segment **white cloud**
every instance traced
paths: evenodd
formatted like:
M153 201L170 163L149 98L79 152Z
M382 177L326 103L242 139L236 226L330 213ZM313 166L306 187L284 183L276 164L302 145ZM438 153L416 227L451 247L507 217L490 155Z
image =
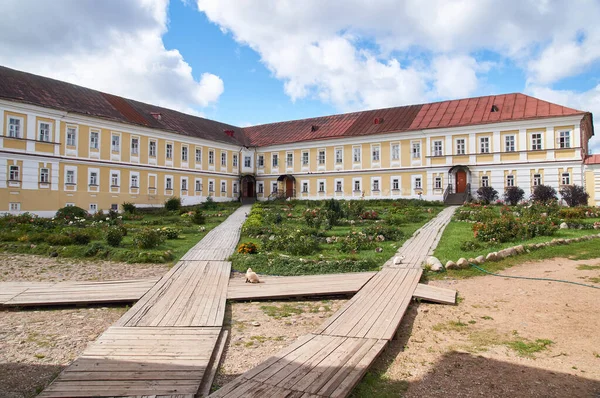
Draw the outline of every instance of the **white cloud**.
M452 58L444 55L435 58L432 63L432 67L434 75L434 86L438 97L446 98L449 97L467 97L477 89L478 83L476 72L479 67L475 59L468 56L459 56Z
M161 38L167 30L168 17L167 12L168 0L129 0L124 2L116 0L63 0L59 2L24 2L20 0L3 1L3 22L0 26L0 57L2 65L63 80L119 95L192 113L217 101L224 89L222 80L214 74L203 73L198 81L193 78L192 69L177 50L167 50Z

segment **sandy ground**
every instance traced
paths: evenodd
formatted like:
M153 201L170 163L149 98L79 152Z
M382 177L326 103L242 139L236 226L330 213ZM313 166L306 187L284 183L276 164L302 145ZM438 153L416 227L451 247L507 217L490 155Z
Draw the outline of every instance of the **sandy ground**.
M432 281L433 285L453 288L459 290L460 302L456 307L414 302L409 308L398 334L374 365L373 374L380 376L373 393L359 396L395 397L403 395L409 397L600 397L600 291L572 285L485 276L466 280ZM89 308L61 308L48 310L0 311L0 397L32 397L101 333L124 313L127 308L98 306ZM232 331L216 382L219 386L261 362L300 336L313 330L346 301L341 299L328 300L234 303L228 305L226 324ZM17 256L22 260L0 258L1 280L9 280L8 273L15 272L14 280L87 280L99 266L112 279L161 275L167 267L102 264L51 262L31 256ZM600 260L574 261L558 259L536 263L524 264L502 272L508 275L536 276L565 279L593 284L591 278L600 277L600 268L579 271L578 265L600 265ZM546 349L523 357L507 346L507 342L521 341L529 342L544 338L553 342Z

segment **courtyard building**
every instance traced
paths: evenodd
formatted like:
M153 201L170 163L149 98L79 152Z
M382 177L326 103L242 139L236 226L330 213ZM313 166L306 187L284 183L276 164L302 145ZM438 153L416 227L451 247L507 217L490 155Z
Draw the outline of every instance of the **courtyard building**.
M479 187L490 186L502 193L506 187L520 186L528 196L536 185L549 185L557 189L565 185L582 185L590 193L590 205L600 205L600 156L589 155L588 142L594 134L592 114L516 93L389 108L275 123L243 128L116 96L0 66L0 212L20 213L29 212L51 217L61 207L75 205L92 212L120 208L121 203L130 202L140 206L161 206L169 197L180 197L184 205L200 203L211 197L216 201L240 200L247 202L277 198L317 199L333 198L346 199L413 198L459 203L469 199Z

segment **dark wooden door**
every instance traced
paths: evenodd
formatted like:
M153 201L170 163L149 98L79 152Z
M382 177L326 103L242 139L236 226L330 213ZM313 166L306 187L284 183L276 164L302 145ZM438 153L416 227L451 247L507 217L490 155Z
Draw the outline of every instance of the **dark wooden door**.
M253 197L255 196L254 189L254 182L252 181L247 181L246 192L246 197Z
M290 179L286 179L286 197L289 198L294 196L294 181Z
M466 172L464 170L460 170L456 172L456 191L457 193L461 193L465 192L466 188L467 180Z

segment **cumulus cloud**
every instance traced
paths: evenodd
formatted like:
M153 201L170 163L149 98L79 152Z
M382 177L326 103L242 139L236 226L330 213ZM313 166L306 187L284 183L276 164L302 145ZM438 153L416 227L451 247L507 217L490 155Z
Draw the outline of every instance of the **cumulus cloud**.
M29 2L18 0L5 0L3 4L3 22L0 26L0 62L5 66L47 76L119 95L192 113L217 101L224 89L223 81L216 75L204 72L198 80L194 79L191 67L177 50L167 50L161 38L166 33L168 20L167 14L168 0L102 0L73 0Z

